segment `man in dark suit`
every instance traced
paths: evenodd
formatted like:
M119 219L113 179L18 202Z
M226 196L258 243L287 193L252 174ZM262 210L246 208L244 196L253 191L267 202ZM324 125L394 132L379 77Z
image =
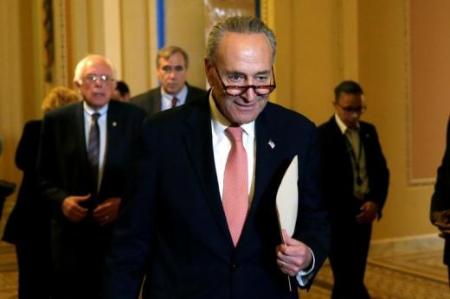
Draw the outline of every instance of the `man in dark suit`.
M186 81L188 66L188 55L182 48L175 46L168 46L159 50L156 60L157 72L158 79L161 86L150 90L144 93L131 98L131 103L135 104L145 110L148 116L150 116L158 112L188 103L195 99L206 97L206 91L202 89L189 85Z
M145 113L137 107L110 99L115 87L115 77L112 65L106 58L98 55L90 55L81 60L76 67L74 81L84 101L62 107L46 114L43 124L38 170L44 197L52 202L52 249L55 272L55 295L51 298L100 298L101 272L105 251L109 248L113 225L116 219L131 181L140 133Z
M209 36L205 70L211 89L209 95L175 110L160 113L147 123L144 129L144 155L141 161L136 193L118 224L111 254L107 257L106 298L137 298L143 275L147 274L143 290L144 298L231 299L298 298L297 286L308 287L326 257L328 245L328 224L318 188L318 172L319 168L315 126L302 115L268 102L268 96L276 88L273 67L276 41L272 31L258 19L247 17L233 17L215 25ZM298 216L293 237L284 232L282 239L278 222L275 200L279 184L288 165L295 155L299 156L298 205Z
M435 189L432 197L430 211L430 217L432 224L436 226L441 232L440 236L445 239L444 256L444 263L448 266L449 283L450 285L450 118L447 127L446 146L445 153L441 164L437 172L437 179L435 185Z
M359 84L353 81L343 81L335 89L335 114L330 120L319 127L319 134L322 171L322 190L330 211L331 223L331 240L330 261L334 277L333 299L341 298L349 299L370 298L364 283L364 275L371 234L372 222L377 218L381 217L381 212L387 196L389 178L389 174L374 125L359 120L364 110L363 91Z

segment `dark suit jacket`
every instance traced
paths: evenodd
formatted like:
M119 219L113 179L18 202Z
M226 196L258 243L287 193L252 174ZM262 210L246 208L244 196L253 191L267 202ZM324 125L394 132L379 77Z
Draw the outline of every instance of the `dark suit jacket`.
M353 219L359 212L361 201L354 198L353 193L353 173L351 161L351 155L345 142L345 137L340 130L333 115L330 120L319 127L319 134L322 170L321 174L323 194L330 210L330 215L333 220L333 225L355 220ZM366 167L369 183L370 192L367 194L366 199L376 202L381 212L387 196L389 181L389 173L374 125L364 122L360 122L360 139L365 152L366 162Z
M318 187L318 154L316 146L316 130L313 124L301 115L269 102L255 123L256 149L255 191L248 216L238 246L234 248L227 224L221 201L215 169L212 143L211 118L207 96L202 101L193 102L178 109L169 110L158 114L146 124L144 131L144 153L136 193L125 213L119 221L112 253L107 260L108 269L106 278L107 298L137 298L140 280L143 274L147 274L144 289L145 298L159 299L164 298L204 299L298 298L297 291L289 292L287 278L277 267L275 249L281 242L275 209L275 200L278 187L288 164L295 155L299 155L299 215L294 236L311 247L315 255L317 272L326 256L328 247L328 226Z
M161 89L162 88L158 87L136 96L130 99L130 102L145 110L148 117L156 113L161 111ZM185 104L197 99L204 99L207 93L205 90L186 84L188 88L188 92Z
M42 120L34 120L26 123L17 149L15 158L16 166L23 172L23 176L16 203L6 223L3 240L12 243L16 243L18 239L40 236L49 234L49 214L48 205L40 198L39 193L38 180L36 167L39 145L39 140Z
M69 222L62 214L61 205L64 199L70 195L85 195L90 193L93 197L86 206L93 208L99 203L110 197L120 197L125 198L133 172L142 125L145 114L139 109L132 105L115 101L110 101L107 116L107 141L103 177L98 194L91 172L87 156L82 102L74 103L52 111L45 115L42 132L42 138L38 163L38 168L40 179L40 185L44 198L50 200L53 206L54 236L57 243L63 240L69 240L68 235L73 234L82 238L94 232L98 225L94 223L90 217L80 223ZM86 235L76 232L83 227Z
M446 147L444 156L441 164L437 172L437 179L435 184L435 188L434 192L432 196L430 212L439 211L450 209L450 119L449 119L447 127ZM444 263L450 266L450 238L448 235L445 239L444 258Z

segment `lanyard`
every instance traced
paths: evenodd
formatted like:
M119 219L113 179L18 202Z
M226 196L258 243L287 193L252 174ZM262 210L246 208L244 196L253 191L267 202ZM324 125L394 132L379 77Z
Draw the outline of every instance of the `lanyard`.
M359 150L358 157L356 157L356 155L353 149L353 147L350 140L349 141L349 137L345 136L345 141L347 148L347 149L350 154L355 166L356 174L356 183L360 186L362 185L362 181L360 173L360 165L362 154L362 143L360 138L359 143Z

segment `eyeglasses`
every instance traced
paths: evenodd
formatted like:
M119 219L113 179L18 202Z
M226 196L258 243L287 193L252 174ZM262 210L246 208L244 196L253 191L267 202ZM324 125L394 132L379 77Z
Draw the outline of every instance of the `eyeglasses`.
M356 107L344 107L337 103L335 103L335 105L341 108L344 112L349 113L363 114L366 110L368 108L364 105Z
M276 86L274 73L272 68L272 72L273 84L265 85L225 85L216 66L214 66L215 71L220 80L223 89L227 95L232 96L240 96L246 92L249 88L253 88L254 91L256 95L261 96L266 96L268 95L275 90Z
M102 83L106 83L110 82L114 80L113 78L107 75L106 75L89 74L85 76L83 80L91 84L93 84L97 82L98 81Z
M167 74L172 73L172 72L179 73L185 71L185 67L180 65L172 66L168 65L164 65L166 66L161 67L162 71Z

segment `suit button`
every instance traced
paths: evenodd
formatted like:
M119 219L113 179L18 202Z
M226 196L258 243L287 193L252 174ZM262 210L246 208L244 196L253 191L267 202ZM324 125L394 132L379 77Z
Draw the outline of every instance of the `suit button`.
M234 263L231 265L231 271L236 271L238 269L238 265Z

